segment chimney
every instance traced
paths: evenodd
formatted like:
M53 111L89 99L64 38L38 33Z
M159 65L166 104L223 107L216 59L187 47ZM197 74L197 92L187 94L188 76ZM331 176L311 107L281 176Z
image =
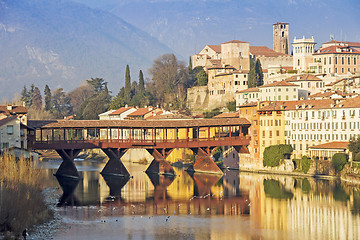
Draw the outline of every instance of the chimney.
M296 109L299 109L299 105L296 104Z
M128 104L127 105L126 103L125 108L128 108Z
M9 111L13 110L13 108L11 104L10 104L8 105L7 106L7 110Z

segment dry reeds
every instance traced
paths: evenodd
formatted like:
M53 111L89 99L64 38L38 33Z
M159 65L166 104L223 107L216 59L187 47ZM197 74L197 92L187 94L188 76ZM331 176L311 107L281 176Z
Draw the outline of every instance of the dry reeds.
M42 178L41 171L35 168L30 160L24 158L16 159L13 155L8 152L0 154L0 232L11 232L13 237L17 238L24 229L43 222L53 215L48 209L45 203L42 193Z

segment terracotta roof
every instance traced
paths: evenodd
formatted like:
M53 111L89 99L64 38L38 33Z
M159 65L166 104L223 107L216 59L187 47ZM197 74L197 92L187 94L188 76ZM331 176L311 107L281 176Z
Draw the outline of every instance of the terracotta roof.
M221 53L221 45L206 45L217 53Z
M297 75L289 77L290 78L288 78L284 80L288 82L305 81L321 81L323 80L319 78L314 75L306 73L306 74ZM299 80L298 78L299 76Z
M268 84L260 86L259 87L259 88L268 87L283 86L298 86L300 85L296 85L285 81L279 81L275 82Z
M11 115L13 116L10 116L0 120L0 126L1 126L8 123L9 122L10 122L18 117L15 115Z
M340 91L328 91L324 92L320 92L313 94L309 96L310 99L315 98L328 98L335 94L342 96L343 96L343 93Z
M331 104L335 104L335 101L331 99L321 99L319 100L308 100L288 101L279 101L273 102L266 106L260 109L260 111L267 110L265 111L277 110L275 111L282 110L293 110L297 109L302 110L307 109L322 109L331 108Z
M340 79L335 81L325 85L326 86L334 86L334 85L339 83L345 80L346 79Z
M238 91L235 93L240 93L255 92L259 92L260 91L259 88L247 88L249 89L240 90L242 91Z
M360 96L356 96L358 97L348 98L339 102L333 99L317 99L319 100L312 99L308 100L288 101L279 101L273 102L266 106L260 109L260 111L285 110L293 110L298 109L298 110L321 109L327 109L334 108L332 109L355 108L360 108Z
M7 109L8 105L0 105L0 115L1 113L7 115L22 114L26 114L28 112L26 108L23 106L17 106L11 105L12 109L10 110Z
M193 117L182 114L159 114L155 116L152 116L146 119L147 120L166 120L183 119L193 119Z
M239 118L239 113L237 112L230 112L228 113L222 113L213 117L214 118Z
M138 110L128 115L128 117L141 116L142 116L156 109L154 108L139 108Z
M342 54L340 53L349 54L360 54L360 51L357 50L347 46L330 46L328 47L319 49L319 50L314 53L314 55L327 54Z
M349 144L349 142L348 142L334 141L336 142L331 142L323 144L322 144L311 146L308 148L315 149L347 149L347 148Z
M236 40L231 40L233 41L229 41L222 44L235 43L249 43L247 42Z
M341 44L342 43L347 45L351 47L360 47L360 43L358 42L352 42L342 41L332 40L323 44L326 44L337 43Z
M133 107L122 107L109 114L110 115L119 115L132 108Z
M211 126L228 125L237 125L241 124L246 125L250 125L250 123L247 119L243 118L222 118L218 119L202 119L180 120L150 120L152 121L146 120L76 120L70 121L58 120L46 121L28 120L28 127L39 128L85 128L83 127L92 128L104 128L108 127L121 128L156 128L170 128L201 127Z
M252 55L259 56L271 57L286 56L290 56L287 54L281 53L273 51L274 50L267 48L269 47L263 46L250 46L250 48L249 50Z
M249 107L253 107L258 105L258 103L256 102L252 102L244 104L236 107L239 107L237 108Z

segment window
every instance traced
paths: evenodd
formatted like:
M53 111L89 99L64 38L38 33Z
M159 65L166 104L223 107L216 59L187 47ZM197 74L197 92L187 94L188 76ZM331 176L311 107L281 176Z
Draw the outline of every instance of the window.
M269 131L269 138L272 138L272 131Z
M12 135L14 132L13 125L8 125L7 128L7 134Z
M265 137L265 131L263 131L263 137Z
M345 60L344 62L344 57L342 57L342 62L343 66L344 64Z
M280 135L280 131L278 129L276 132L276 136L279 136Z
M335 57L335 64L338 64L337 57Z
M331 57L329 57L329 61L328 61L330 65L331 63Z

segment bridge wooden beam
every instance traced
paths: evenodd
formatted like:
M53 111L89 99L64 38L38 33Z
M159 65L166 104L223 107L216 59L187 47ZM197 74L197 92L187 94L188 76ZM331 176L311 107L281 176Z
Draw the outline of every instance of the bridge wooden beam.
M80 178L74 162L74 160L78 155L81 151L83 149L58 149L54 150L59 154L63 161L60 166L55 175L56 176L68 177L75 178Z
M108 162L107 163L101 173L103 175L108 175L124 177L130 177L130 175L128 171L121 161L121 157L126 153L127 149L123 148L104 148L103 151L109 158Z
M169 162L166 161L166 158L170 155L173 150L173 148L169 148L165 149L147 149L147 150L154 158L149 167L147 168L146 173L154 173L162 175L175 175L174 169L172 167Z
M187 171L192 172L200 172L218 174L223 174L222 170L218 167L211 157L210 157L218 147L213 147L209 147L189 148L194 152L192 153L197 154L197 156L194 164L187 169Z

